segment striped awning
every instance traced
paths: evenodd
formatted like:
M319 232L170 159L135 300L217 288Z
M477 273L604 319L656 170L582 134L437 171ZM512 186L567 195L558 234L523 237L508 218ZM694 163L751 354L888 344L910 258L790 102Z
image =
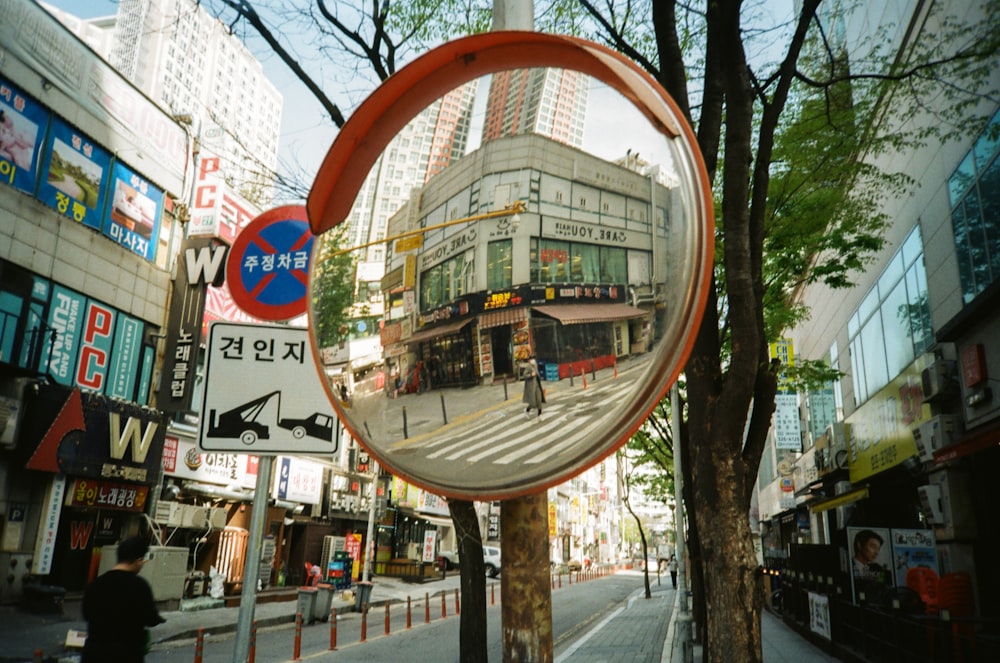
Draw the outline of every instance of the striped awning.
M527 319L527 307L521 306L516 307L484 312L478 317L478 325L480 329L484 329L521 322Z
M622 303L596 303L592 304L562 304L535 306L533 310L544 315L554 318L565 325L612 321L635 318L647 315L647 311Z
M428 329L423 329L413 334L408 338L402 341L409 344L433 338L445 337L456 333L471 322L471 318L451 322Z

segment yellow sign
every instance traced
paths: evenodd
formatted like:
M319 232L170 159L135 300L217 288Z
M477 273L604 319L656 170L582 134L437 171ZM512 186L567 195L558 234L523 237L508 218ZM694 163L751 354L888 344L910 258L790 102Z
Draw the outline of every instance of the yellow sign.
M851 425L848 445L849 477L853 484L899 464L918 453L912 430L916 425L928 420L931 414L929 405L924 403L921 382L921 370L930 364L932 358L924 354L844 421Z
M394 252L398 254L409 251L421 248L423 245L423 234L418 234L413 236L396 240L394 247Z
M549 536L554 538L557 534L557 506L553 503L549 503L548 508L548 522Z

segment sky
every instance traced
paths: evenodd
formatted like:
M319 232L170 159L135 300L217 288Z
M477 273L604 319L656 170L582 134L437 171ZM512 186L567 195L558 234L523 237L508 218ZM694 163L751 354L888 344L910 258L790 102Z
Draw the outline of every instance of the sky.
M287 172L300 167L302 178L311 181L337 133L336 127L317 100L248 25L238 24L235 29L238 36L246 35L248 46L261 62L265 73L283 95L284 101L279 143L279 171ZM592 87L585 138L585 149L608 160L622 157L628 149L640 152L643 158L653 163L667 163L665 142L657 139L648 124L627 101L611 102L610 97L618 95L599 82ZM346 117L373 87L374 83L303 48L308 40L298 35L285 41L290 49L298 49L296 56L304 69L315 78L325 92L340 108ZM51 0L50 4L82 18L91 18L116 14L117 0ZM789 0L764 0L762 5L767 11L781 13ZM486 90L482 88L478 97L477 109L481 114ZM259 10L267 21L263 8L267 0L260 0ZM276 32L287 38L287 28L276 28ZM227 9L223 17L228 20L235 14ZM202 4L210 8L221 4L209 1Z

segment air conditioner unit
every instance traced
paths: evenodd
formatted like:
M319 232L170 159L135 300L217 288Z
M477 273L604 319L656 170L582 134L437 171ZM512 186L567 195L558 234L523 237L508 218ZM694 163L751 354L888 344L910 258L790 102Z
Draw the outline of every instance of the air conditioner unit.
M170 527L179 527L183 526L185 507L186 505L173 501L158 500L154 509L153 515L153 519L156 523Z
M186 505L183 518L183 527L202 529L209 529L208 508L199 506Z
M937 541L968 540L977 538L978 532L969 485L970 481L967 473L953 468L948 468L930 473L928 487L936 488L940 496L939 500L941 516L940 522L934 523ZM928 496L932 498L933 489ZM922 490L920 499L924 499Z
M933 525L945 525L945 518L941 508L941 489L939 485L918 486L918 492L922 508L929 523Z
M947 396L951 396L957 394L956 369L956 362L951 360L937 360L921 372L921 383L924 401L928 402Z
M208 527L212 529L224 529L227 523L227 511L223 508L208 508Z
M955 415L937 415L913 428L912 431L921 460L925 462L933 462L933 454L956 439L962 433L963 427L962 417Z

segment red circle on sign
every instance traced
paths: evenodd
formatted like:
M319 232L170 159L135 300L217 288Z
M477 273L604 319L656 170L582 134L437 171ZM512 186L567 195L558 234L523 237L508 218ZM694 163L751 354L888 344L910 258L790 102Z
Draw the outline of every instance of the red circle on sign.
M227 259L226 270L226 281L233 300L241 310L258 319L270 321L283 321L302 315L306 312L308 296L308 274L313 235L309 228L305 206L281 206L263 213L252 220L236 237ZM306 256L304 264L262 275L259 256L278 255L284 253L301 253ZM286 282L290 281L297 286L274 293L279 286L279 277ZM254 269L247 269L248 258L253 259Z

